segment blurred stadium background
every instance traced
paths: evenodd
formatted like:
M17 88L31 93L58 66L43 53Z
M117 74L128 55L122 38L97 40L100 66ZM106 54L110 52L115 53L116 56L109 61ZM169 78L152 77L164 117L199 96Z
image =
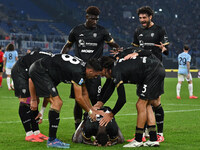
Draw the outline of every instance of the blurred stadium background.
M136 13L136 9L144 5L149 5L155 10L154 22L166 28L167 33L169 37L170 44L169 48L170 52L168 56L164 56L164 64L166 69L177 69L177 56L182 50L183 44L185 43L189 45L191 49L190 53L192 57L191 68L196 69L200 68L200 25L199 16L200 1L196 0L167 0L163 1L157 0L138 0L136 1L130 0L84 0L12 0L0 0L0 45L6 46L10 42L14 43L20 55L24 55L27 49L39 47L43 50L55 53L59 53L66 41L70 30L75 26L81 23L85 22L85 10L88 6L93 5L98 6L101 11L99 24L104 26L112 35L116 41L122 47L127 47L131 46L134 30L139 24L138 17ZM106 44L104 52L105 55L109 53L109 48ZM70 54L74 53L71 50Z

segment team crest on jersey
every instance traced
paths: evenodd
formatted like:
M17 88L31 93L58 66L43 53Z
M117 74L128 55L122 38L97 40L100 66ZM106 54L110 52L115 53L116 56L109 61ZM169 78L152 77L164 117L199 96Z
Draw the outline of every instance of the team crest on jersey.
M81 85L83 82L84 81L83 78L81 78L78 84Z
M95 37L97 37L97 33L93 33L93 37L97 38Z
M26 89L22 89L22 93L26 94L24 93L26 93Z
M56 92L56 90L54 86L52 89L53 92Z
M154 37L155 34L153 33L151 33L151 37Z

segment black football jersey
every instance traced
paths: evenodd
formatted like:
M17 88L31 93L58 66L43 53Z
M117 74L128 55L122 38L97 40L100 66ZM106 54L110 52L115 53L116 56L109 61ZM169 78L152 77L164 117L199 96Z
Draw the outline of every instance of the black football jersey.
M146 76L152 72L160 62L154 55L152 55L148 57L136 57L135 59L131 59L124 61L124 59L123 58L118 60L118 61L115 65L112 70L112 77L116 87L117 87L122 83L126 83L139 84L143 82Z
M79 57L80 58L84 61L86 62L91 58L97 58L101 57L103 53L104 43L105 42L109 42L113 40L109 32L103 27L99 25L98 25L94 28L88 28L83 24L81 24L72 29L72 30L69 35L68 41L72 43L75 43L75 56Z
M68 83L70 82L75 83L79 85L81 85L84 83L85 73L85 65L87 64L80 59L67 54L56 54L49 59L49 58L45 58L41 59L41 64L47 71L50 77L51 77L55 84L59 84L61 82Z
M42 51L32 51L31 53L27 54L26 55L21 57L18 61L18 62L22 68L23 67L27 72L32 63L36 62L35 61L45 57L50 57L54 55L51 53L46 52Z
M152 27L148 28L138 27L135 31L134 36L134 40L132 44L134 46L140 47L146 50L150 50L156 57L162 61L162 50L158 47L154 46L154 44L159 44L159 46L161 41L164 45L169 45L168 38L165 29L159 26L154 24Z

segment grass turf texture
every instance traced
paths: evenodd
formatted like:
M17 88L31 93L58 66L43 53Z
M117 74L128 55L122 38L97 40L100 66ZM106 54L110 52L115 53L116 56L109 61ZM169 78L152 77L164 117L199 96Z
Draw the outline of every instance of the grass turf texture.
M165 114L164 134L165 140L164 142L160 144L160 149L165 150L174 150L172 149L180 150L178 149L184 150L188 149L195 150L199 149L200 133L200 129L199 125L200 121L200 99L189 99L189 96L187 82L183 82L181 92L181 100L176 100L176 90L177 78L165 78L165 93L161 99ZM25 142L25 132L20 121L18 113L19 103L18 98L15 97L13 91L8 91L6 84L6 80L4 78L3 83L3 88L0 88L0 150L13 150L18 149L23 150L32 149L39 150L48 149L46 146L46 142L40 143ZM57 134L58 138L63 141L70 144L71 149L85 149L89 150L98 149L105 149L105 147L96 147L83 144L76 144L72 143L71 138L74 131L73 109L74 105L74 100L69 98L70 88L70 84L59 84L58 89L59 93L64 103L60 115L60 122ZM136 85L127 84L125 86L127 102L120 112L115 117L118 124L126 140L132 138L135 130L137 114L135 105L137 101L136 90ZM40 132L48 136L48 109L50 105L48 105L45 111L43 123L40 126ZM194 95L200 97L200 79L193 79L194 91ZM105 105L113 108L117 98L116 90L110 99ZM106 147L106 149L126 149L122 146L127 143L126 141L124 144L120 144L110 147ZM143 147L135 149L159 149L157 148L152 148ZM39 109L42 108L40 104Z

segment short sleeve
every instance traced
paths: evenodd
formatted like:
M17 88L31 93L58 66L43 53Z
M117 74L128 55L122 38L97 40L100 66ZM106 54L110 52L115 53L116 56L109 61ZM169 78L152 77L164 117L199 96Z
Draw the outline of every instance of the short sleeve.
M104 41L107 43L111 43L113 39L111 35L111 33L109 33L105 28L103 31L104 37Z
M69 34L68 41L72 43L74 43L76 41L75 34L75 29L73 28L70 32Z
M76 83L76 84L81 86L84 82L85 84L84 75L83 77L82 73L78 72L74 72L73 74L72 83Z

